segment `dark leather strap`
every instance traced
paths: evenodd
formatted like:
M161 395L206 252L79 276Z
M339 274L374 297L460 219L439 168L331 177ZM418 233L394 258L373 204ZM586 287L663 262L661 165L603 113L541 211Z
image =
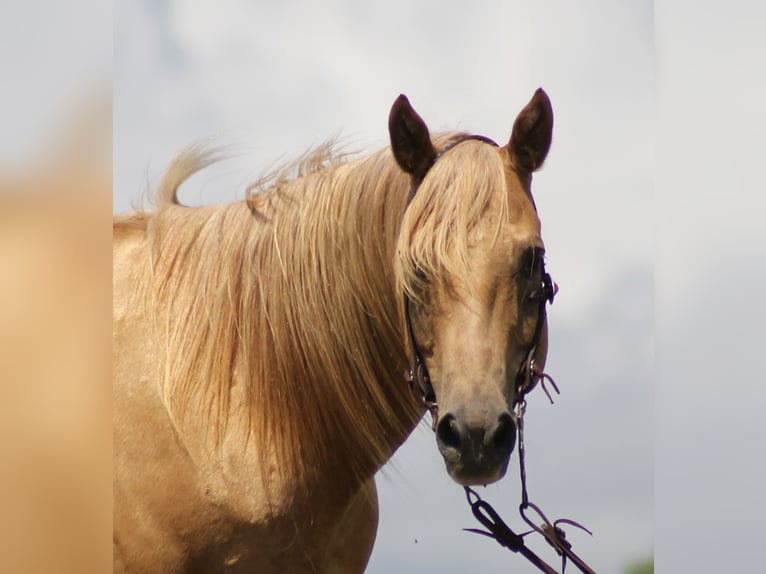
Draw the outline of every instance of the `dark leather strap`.
M419 397L422 404L432 415L432 428L435 429L438 422L438 406L433 388L431 384L430 377L426 365L417 345L412 325L410 310L410 299L405 294L404 301L404 305L405 319L410 347L411 366L409 371L406 375L406 380L410 383L411 389L415 395Z
M535 387L543 374L536 371L534 361L536 352L542 335L542 331L547 315L546 304L552 304L559 287L552 281L551 277L545 270L544 262L541 262L541 283L538 289L532 292L530 296L539 301L539 308L537 321L532 341L525 356L525 361L521 364L516 376L516 403L520 403L525 395Z

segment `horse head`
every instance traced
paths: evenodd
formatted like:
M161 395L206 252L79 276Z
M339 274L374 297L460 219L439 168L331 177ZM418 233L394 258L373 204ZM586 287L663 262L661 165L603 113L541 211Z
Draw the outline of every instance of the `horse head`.
M504 477L517 436L514 408L543 371L547 349L546 300L552 300L554 290L543 264L544 250L539 219L531 193L532 173L542 165L550 147L553 117L550 101L541 88L516 118L508 144L500 147L484 137L454 134L432 138L426 125L403 95L393 105L389 120L391 149L396 162L411 178L411 198L403 218L397 245L396 271L404 297L404 313L413 362L413 376L432 411L437 443L451 478L463 485L488 484Z

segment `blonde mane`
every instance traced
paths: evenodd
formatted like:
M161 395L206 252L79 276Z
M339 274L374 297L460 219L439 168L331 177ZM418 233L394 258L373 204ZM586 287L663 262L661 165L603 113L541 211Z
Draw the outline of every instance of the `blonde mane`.
M185 179L217 159L215 154L198 147L188 149L174 161L158 191L155 211L116 219L115 226L143 226L151 243L151 276L145 285L147 310L154 316L158 339L164 346L162 391L169 413L180 430L187 424L202 424L220 439L230 424L232 386L244 389L247 431L260 445L264 457L276 455L283 476L310 475L340 461L352 476L369 475L406 437L421 413L401 377L407 359L402 327L402 298L405 290L416 293L422 272L434 277L467 271L466 255L472 232L487 210L492 195L505 188L506 155L478 141L460 144L436 163L410 203L410 179L399 170L388 149L351 161L333 154L331 145L322 146L292 166L250 187L247 200L222 206L191 208L178 204L177 189ZM508 213L505 192L497 227ZM448 134L434 138L438 147L457 135ZM334 441L308 440L304 437L332 437ZM191 409L204 420L188 420Z

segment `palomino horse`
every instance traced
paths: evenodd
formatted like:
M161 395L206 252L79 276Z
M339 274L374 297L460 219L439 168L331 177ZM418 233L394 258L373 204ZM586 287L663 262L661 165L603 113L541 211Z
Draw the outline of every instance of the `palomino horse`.
M392 148L355 160L334 158L324 147L297 166L298 174L282 174L237 204L189 209L176 200L177 187L189 176L213 161L212 154L193 148L181 154L170 167L156 197L156 210L117 217L114 224L114 565L118 572L362 572L371 552L378 523L374 475L413 430L428 405L435 418L436 439L450 475L462 485L491 483L504 475L517 433L512 413L520 372L534 379L546 360L546 327L540 304L543 248L538 217L530 192L531 176L548 154L553 120L549 98L539 89L514 123L509 143L501 148L478 136L448 133L434 138L403 95L395 101L388 121ZM418 401L401 376L414 363L415 381L426 397Z

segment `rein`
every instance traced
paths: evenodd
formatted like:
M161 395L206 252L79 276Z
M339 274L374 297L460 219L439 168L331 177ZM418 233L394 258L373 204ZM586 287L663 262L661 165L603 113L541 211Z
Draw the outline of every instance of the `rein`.
M523 397L517 404L517 424L519 441L518 448L519 464L522 487L522 500L518 509L520 516L531 529L518 535L506 524L495 509L474 490L468 486L464 487L466 498L474 516L487 530L469 529L464 530L491 538L511 551L522 555L542 572L549 574L560 574L556 570L525 545L525 537L533 532L541 535L562 559L561 574L565 572L568 559L584 574L597 574L572 549L572 544L566 540L566 534L559 524L566 524L576 527L592 535L592 532L582 525L570 519L558 519L551 522L537 505L529 501L526 479L523 417L526 407L526 401ZM538 519L542 519L542 524L538 526L528 514L529 509L535 513ZM553 381L548 375L543 375L553 386L558 394L558 389Z
M520 476L522 489L519 514L531 529L518 535L506 524L494 508L469 486L464 487L466 498L474 516L487 530L471 529L464 530L492 538L514 553L519 553L542 572L546 574L560 574L526 545L524 538L533 532L541 535L562 559L561 574L565 572L568 559L584 574L596 574L573 550L560 524L569 524L592 535L590 530L570 519L558 519L551 522L537 505L529 501L526 480L524 434L524 416L526 409L526 395L534 389L539 382L550 402L554 402L545 384L549 382L558 395L559 389L551 377L537 368L535 357L546 318L546 303L552 304L558 289L541 262L541 284L529 296L539 302L538 317L532 341L517 374L515 384L517 394L514 404L518 434L518 449ZM405 292L404 299L404 314L411 359L410 370L404 375L412 391L419 399L423 407L431 413L433 431L438 425L438 405L425 362L418 347L411 320L410 299ZM478 135L470 135L452 142L437 153L431 162L429 168L444 154L464 141L477 140L498 147L494 140ZM542 523L539 527L528 514L531 510ZM413 182L411 197L417 190L418 182Z

